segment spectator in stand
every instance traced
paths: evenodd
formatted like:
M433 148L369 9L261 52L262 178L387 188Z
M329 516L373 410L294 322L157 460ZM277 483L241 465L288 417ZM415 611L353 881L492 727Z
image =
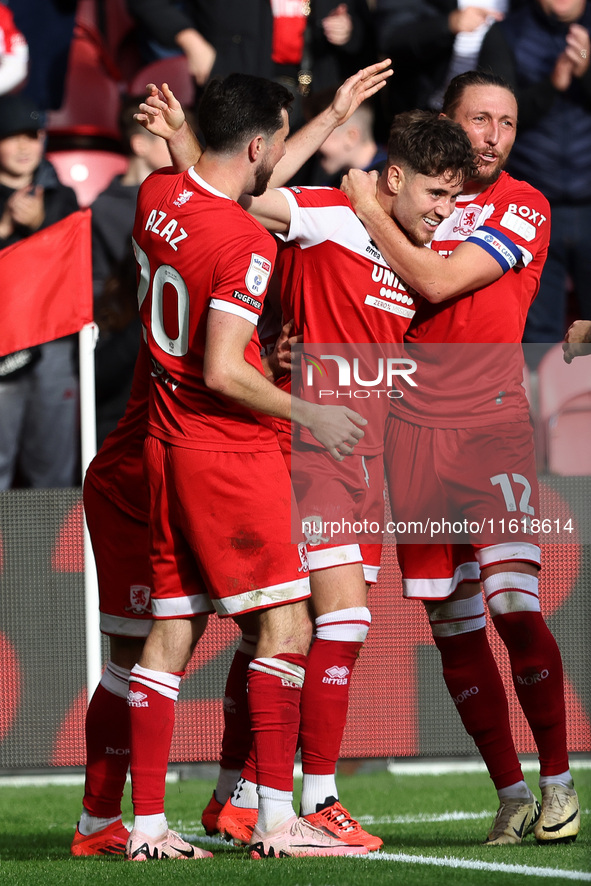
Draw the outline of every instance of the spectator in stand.
M258 76L273 77L273 67L271 58L273 29L273 15L269 0L231 0L225 3L212 3L208 0L191 0L181 3L176 0L127 0L128 10L141 26L145 37L146 61L180 52L186 55L190 70L199 86L204 86L212 75L224 76L232 72L246 73Z
M334 0L317 0L313 3L303 3L297 0L271 0L273 15L273 44L272 59L274 63L273 76L294 94L295 100L290 116L290 124L292 131L300 127L306 118L302 97L330 91L333 95L340 83L372 61L376 55L372 18L366 0L354 0L334 6Z
M487 29L494 21L502 18L509 5L509 0L417 0L375 0L375 18L379 51L393 59L394 74L387 93L389 115L415 108L440 109L445 88L454 76L475 67L481 42Z
M29 52L29 73L27 81L23 88L24 93L43 111L60 109L63 101L66 75L71 43L73 38L77 0L7 0L6 5L12 10L16 26L23 34L28 44Z
M0 358L0 489L8 489L14 483L16 470L23 485L34 487L67 487L75 484L78 459L78 382L74 364L73 339L68 337ZM45 133L41 127L41 112L23 93L0 96L0 249L16 243L62 219L78 209L74 191L60 183L53 167L43 156ZM22 272L39 273L39 269L31 268Z
M375 170L381 173L387 160L386 146L377 144L374 132L375 113L370 101L359 107L351 116L348 121L333 131L324 142L312 160L312 170L309 175L309 184L339 187L343 175L351 168L359 168L365 171ZM309 110L314 116L329 105L334 95L333 89L311 97L309 104Z
M119 116L119 128L124 151L129 159L128 169L125 174L115 176L106 189L98 195L91 207L92 213L93 289L95 300L100 296L107 280L127 252L127 243L131 235L139 186L152 171L171 164L169 153L162 139L151 134L133 118L139 104L145 96L130 96L123 99Z
M25 37L16 27L12 13L5 4L0 3L0 95L16 91L24 85L28 72L29 51Z
M376 53L373 18L366 0L351 0L334 6L334 0L317 0L312 3L306 31L306 45L309 51L311 79L309 92L314 93L330 88L334 91L340 83L359 69L368 65L376 57Z
M548 257L542 274L539 293L528 314L523 341L529 343L560 342L564 337L567 326L567 292L570 278L576 295L578 316L591 316L591 253L589 249L591 234L591 47L590 43L591 5L585 0L530 0L527 4L490 29L482 45L478 67L498 73L515 88L519 104L519 128L507 169L514 177L528 181L545 195L551 205L552 227ZM538 362L544 349L528 349L528 362Z
M131 235L139 186L150 173L159 168L170 165L170 158L166 144L135 121L133 116L144 96L136 96L123 99L119 120L122 141L129 160L127 172L114 178L92 205L92 238L93 288L95 300L95 316L100 332L95 353L97 416L97 443L99 447L123 414L129 396L139 342L140 330L136 290L136 263L131 247Z
M160 57L181 52L185 54L197 85L202 88L213 75L225 76L232 72L247 73L276 80L293 92L297 99L290 115L291 130L295 132L304 122L299 101L299 96L330 87L334 90L347 78L370 63L375 56L372 17L366 0L354 0L336 5L334 0L317 0L310 5L296 0L237 0L223 4L214 4L203 0L127 0L128 10L140 25L144 37L143 50L146 63Z

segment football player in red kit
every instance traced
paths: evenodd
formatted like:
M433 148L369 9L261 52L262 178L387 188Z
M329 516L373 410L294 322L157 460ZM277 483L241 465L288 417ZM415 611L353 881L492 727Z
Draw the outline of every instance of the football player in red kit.
M418 249L380 208L370 176L355 169L345 179L343 187L382 253L421 296L406 336L408 352L419 360L421 380L411 399L396 402L389 416L386 440L386 464L394 519L402 522L424 516L447 519L453 514L495 530L486 537L473 536L459 543L404 543L397 546L405 596L424 600L435 642L442 657L444 678L467 732L473 737L498 791L500 806L486 841L487 845L515 844L532 831L540 844L573 840L580 827L580 813L568 762L562 664L559 649L540 612L538 589L540 550L529 520L540 516L531 424L522 384L523 358L520 345L527 311L536 295L549 241L550 215L547 200L530 185L512 179L502 170L515 138L518 104L510 88L496 76L469 71L450 82L443 111L465 129L477 154L478 170L457 201L454 214L439 226L430 249ZM542 808L525 782L512 739L505 690L486 636L481 580L490 616L508 651L516 693L538 747ZM503 518L518 515L517 534L502 533Z
M291 301L283 312L294 318L294 331L302 334L305 348L328 341L351 347L374 347L374 356L381 355L384 343L399 342L415 310L412 297L373 244L347 200L337 189L293 188L267 191L263 196L242 202L266 228L297 244L291 272L300 282L282 297ZM304 779L300 811L307 819L355 842L363 841L370 849L380 848L381 840L363 830L338 801L335 772L347 712L350 676L370 625L366 583L377 578L381 530L366 538L363 555L356 538L328 537L306 530L316 630L303 691L300 733ZM428 243L440 221L451 213L465 176L472 172L472 149L461 127L427 112L415 112L396 118L389 138L388 165L382 177L382 204L387 212L405 219L410 236L420 243ZM317 514L323 515L323 503L336 503L341 520L368 518L381 528L383 521L383 438L389 400L385 397L364 414L368 421L361 447L336 473L306 432L301 435L306 449L302 472L294 466L292 476L304 527L312 525ZM256 819L253 759L248 762L232 799L221 813L217 824L223 832L246 841ZM178 140L170 152L179 167L192 161L191 151L181 152ZM326 673L337 666L346 678L327 681ZM165 136L171 133L155 117L152 125ZM152 97L152 110L165 108L159 97ZM232 828L232 819L245 827Z
M146 561L147 538L145 486L137 480L141 467L141 453L146 425L146 383L150 376L144 364L146 356L142 349L137 369L134 390L125 418L92 464L85 490L85 497L97 560L101 601L101 629L111 635L111 659L90 706L87 721L87 743L88 761L83 813L72 846L72 854L101 854L121 851L128 835L120 820L120 802L128 756L116 770L104 754L104 745L129 746L127 717L117 717L122 734L104 736L114 718L101 715L120 696L126 695L129 669L137 659L150 625L150 585ZM301 149L311 151L340 120L339 116L374 92L388 75L384 70L386 63L381 63L350 78L341 91L345 106L337 112L332 108L310 124L301 134L308 139ZM135 563L129 555L126 570L122 569L122 557L113 544L113 537L122 534L135 540L128 547L134 551ZM236 654L243 681L254 647L245 655L241 645L256 638L244 638ZM246 288L260 286L258 265L254 272L247 270L244 277ZM170 236L170 229L163 235L167 244L173 238L172 250L184 237L181 230L176 238ZM201 632L207 616L201 615L194 618L196 634ZM104 528L105 509L108 509L109 538L99 529ZM229 684L237 679L234 664L229 677ZM120 517L117 532L113 528L116 516ZM145 271L145 259L138 253L140 263ZM268 269L261 263L263 278ZM211 608L203 599L203 610Z

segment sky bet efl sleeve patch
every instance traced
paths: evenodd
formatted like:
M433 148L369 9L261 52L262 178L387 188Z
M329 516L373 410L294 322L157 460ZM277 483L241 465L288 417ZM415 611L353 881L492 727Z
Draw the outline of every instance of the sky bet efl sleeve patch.
M272 266L271 261L257 254L252 253L250 264L245 277L245 283L250 293L255 296L259 296L263 294L267 286Z

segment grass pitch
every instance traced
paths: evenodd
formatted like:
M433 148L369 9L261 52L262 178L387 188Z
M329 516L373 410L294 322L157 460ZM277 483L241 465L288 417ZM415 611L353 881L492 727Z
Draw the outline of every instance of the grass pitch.
M496 810L496 794L487 775L481 772L438 775L395 775L385 771L368 775L338 776L341 800L366 828L384 838L383 850L365 857L336 859L279 859L252 861L244 850L205 836L199 818L211 794L212 782L196 779L168 785L167 812L170 824L187 838L214 852L213 860L129 863L118 857L78 859L69 856L69 846L81 804L81 786L0 787L0 885L5 886L88 886L173 886L358 886L433 886L537 886L562 886L569 882L591 882L591 770L572 767L582 810L582 829L575 844L539 847L531 835L520 846L486 847L481 845ZM129 824L133 818L126 790L123 820ZM536 776L530 772L525 775L532 789L536 789ZM300 786L296 780L296 804Z

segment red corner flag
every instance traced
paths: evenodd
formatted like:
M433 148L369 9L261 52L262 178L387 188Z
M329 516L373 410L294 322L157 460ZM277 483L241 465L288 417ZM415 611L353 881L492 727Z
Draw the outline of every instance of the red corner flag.
M92 271L91 255L90 210L86 209L72 214L21 242L0 250L0 357L5 355L77 332L93 320Z

